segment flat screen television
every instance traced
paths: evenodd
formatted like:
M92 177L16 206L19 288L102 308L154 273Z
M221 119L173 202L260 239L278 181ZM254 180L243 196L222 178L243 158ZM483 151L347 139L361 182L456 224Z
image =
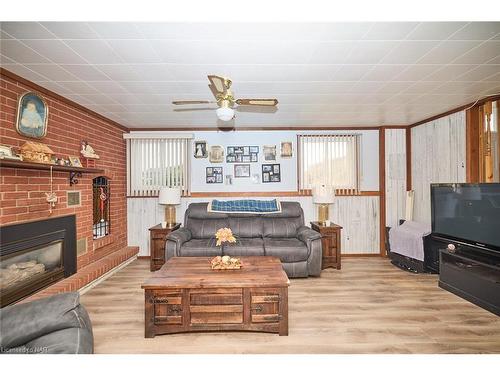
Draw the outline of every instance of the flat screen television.
M461 242L500 253L500 183L486 183L476 184L456 183L454 184L431 184L431 200L432 234Z

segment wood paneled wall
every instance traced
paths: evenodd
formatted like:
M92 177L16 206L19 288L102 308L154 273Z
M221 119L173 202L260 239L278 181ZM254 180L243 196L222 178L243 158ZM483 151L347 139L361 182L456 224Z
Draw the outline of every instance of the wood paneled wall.
M400 219L404 218L405 210L406 188L406 129L385 129L385 188L386 222L386 226L397 226Z
M439 183L466 182L466 120L465 111L460 111L415 127L411 128L411 156L412 188L415 192L414 211L414 220L431 224L430 198L430 183Z
M380 240L379 228L380 217L379 196L346 196L336 198L336 202L330 209L330 220L342 226L342 254L380 254ZM150 255L149 246L149 235L148 228L164 220L164 208L158 204L158 198L127 198L128 224L128 245L133 246L140 246L139 256L146 256ZM284 201L299 201L304 211L306 226L309 222L317 219L317 207L313 204L311 196L299 196L295 197L275 197ZM207 202L212 198L182 198L182 203L177 208L177 221L182 222L185 210L190 202ZM273 197L249 197L249 199L272 199Z

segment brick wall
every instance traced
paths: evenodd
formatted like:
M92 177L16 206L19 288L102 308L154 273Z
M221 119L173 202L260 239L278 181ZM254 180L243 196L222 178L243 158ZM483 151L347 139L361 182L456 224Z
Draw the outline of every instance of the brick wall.
M26 141L30 140L47 144L57 155L66 156L71 155L80 156L80 140L87 140L101 158L95 162L95 168L104 169L102 174L110 178L110 188L111 234L103 239L94 241L92 237L92 179L98 175L83 174L77 185L69 186L68 172L53 172L53 190L57 193L58 201L57 205L50 216L48 203L45 202L45 192L50 192L50 172L30 170L0 168L0 225L27 221L76 213L77 223L77 239L86 239L87 251L78 257L78 269L127 246L126 173L126 148L122 135L125 131L115 124L65 101L49 92L40 93L37 86L23 79L17 79L9 74L0 71L0 144L19 147ZM28 91L38 92L45 100L49 109L47 136L40 140L24 137L17 133L15 125L18 97ZM68 190L81 191L81 207L67 207L66 194Z

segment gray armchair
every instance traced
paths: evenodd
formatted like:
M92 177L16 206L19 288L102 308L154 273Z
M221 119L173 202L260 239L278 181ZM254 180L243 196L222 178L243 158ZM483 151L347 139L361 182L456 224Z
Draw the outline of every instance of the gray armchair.
M58 294L47 298L24 303L8 306L0 310L0 353L17 354L88 354L93 353L93 334L90 319L86 310L80 303L78 292Z
M284 269L289 277L296 277L319 276L321 271L322 250L321 245L321 234L304 225L303 211L298 202L281 202L282 212L271 214L212 213L207 211L207 203L191 203L185 213L184 227L168 234L166 244L166 260L176 256L214 256L219 255L242 256L257 256L261 255L274 256L280 258ZM217 229L229 226L237 238L237 243L233 245L227 245L222 248L215 246L214 236Z

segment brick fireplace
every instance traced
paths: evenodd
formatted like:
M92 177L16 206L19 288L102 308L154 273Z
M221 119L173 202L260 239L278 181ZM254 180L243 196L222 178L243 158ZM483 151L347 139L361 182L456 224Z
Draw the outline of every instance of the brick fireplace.
M47 134L44 138L35 140L50 147L56 155L67 156L80 156L81 140L87 141L101 157L95 161L95 168L103 170L100 174L83 173L75 185L70 185L67 172L53 172L53 190L57 195L58 201L51 213L45 198L45 192L51 191L49 171L1 167L0 172L0 225L6 226L73 215L76 220L76 274L58 283L64 285L63 290L68 290L67 283L71 282L71 290L81 287L109 270L111 266L115 267L127 257L135 255L134 249L127 247L126 170L126 146L122 135L128 130L121 125L0 67L0 144L17 147L32 139L20 135L15 128L16 111L19 97L26 92L35 92L43 97L49 108ZM109 212L111 230L109 234L101 238L93 239L93 179L103 175L110 185ZM79 205L74 206L68 205L67 191L78 191L81 198ZM86 275L77 282L73 280L80 275ZM48 290L56 290L51 286Z

